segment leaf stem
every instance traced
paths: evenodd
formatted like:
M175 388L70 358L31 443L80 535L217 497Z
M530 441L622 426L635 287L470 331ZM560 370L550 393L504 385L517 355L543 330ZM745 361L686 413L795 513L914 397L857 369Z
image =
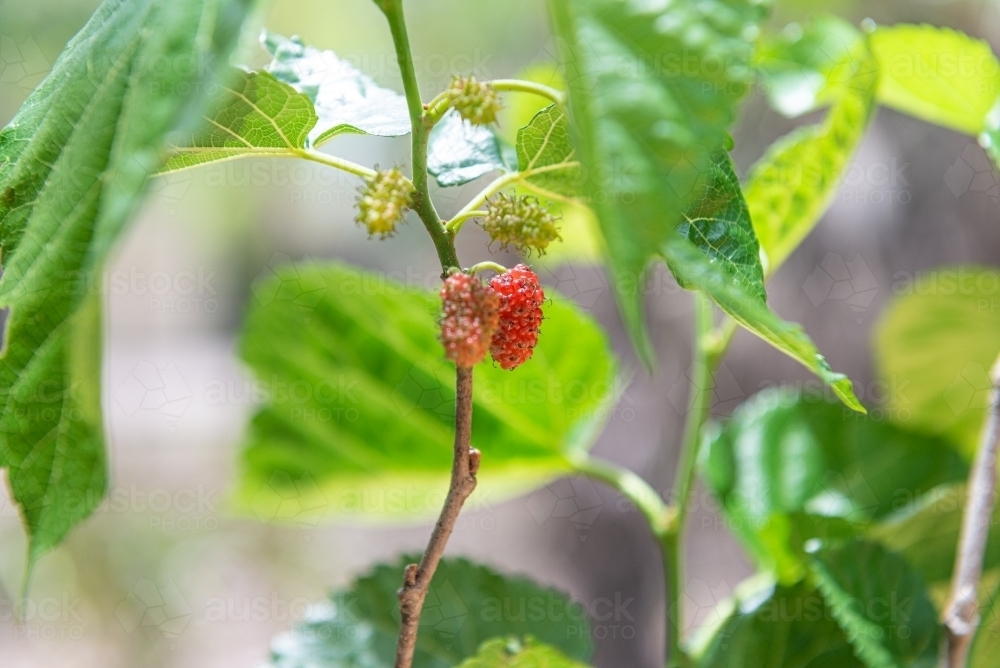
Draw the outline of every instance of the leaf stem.
M502 190L534 175L548 173L579 166L577 161L568 161L504 174L493 181L454 216L449 223L467 217L485 204L488 199ZM547 192L526 182L525 187L548 195ZM565 200L566 198L553 195L551 198Z
M1000 447L1000 359L991 370L991 399L989 416L983 430L977 456L970 474L967 499L957 554L950 598L943 614L943 621L947 634L945 668L965 668L970 647L980 620L978 609L978 592L983 566L983 562L996 496L998 451Z
M530 81L515 79L500 79L487 82L496 90L503 92L522 92L534 94L544 97L548 99L557 105L564 106L566 102L566 97L564 93L556 89L546 85Z
M472 410L473 376L471 368L458 368L456 376L456 409L454 455L450 487L443 508L419 565L411 564L405 570L403 586L398 592L401 614L401 623L394 668L411 668L421 612L430 584L463 505L476 487L480 455L479 451L470 447Z
M644 516L652 531L658 540L671 532L675 522L673 509L666 505L654 488L632 471L609 462L593 458L588 454L584 453L572 459L575 469L580 473L610 486L635 505Z
M713 329L713 309L711 301L703 292L694 293L695 311L694 358L692 363L689 404L680 454L675 475L673 507L675 515L675 522L669 535L661 537L667 593L667 658L669 667L685 666L689 663L682 646L681 628L682 618L681 590L685 572L684 535L702 428L707 418L715 368L735 330Z
M427 166L427 149L429 133L433 123L425 114L421 99L403 11L402 0L376 0L388 20L402 77L411 123L411 143L412 179L414 186L413 207L433 240L444 273L450 267L460 267L451 236L447 232L430 196Z
M474 265L467 270L467 273L474 274L483 271L491 270L501 275L509 270L505 267L495 262L489 261L484 261Z
M311 149L294 149L289 155L289 157L296 157L312 161L344 171L366 179L376 176L377 172L374 170L341 158L333 156Z
M464 211L452 217L445 225L447 231L453 236L459 232L466 220L473 218L486 216L487 212L484 210L475 210L471 211Z

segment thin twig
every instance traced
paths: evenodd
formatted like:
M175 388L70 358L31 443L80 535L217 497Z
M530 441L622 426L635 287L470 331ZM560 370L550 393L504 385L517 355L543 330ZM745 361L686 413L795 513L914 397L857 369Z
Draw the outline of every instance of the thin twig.
M996 470L998 451L1000 447L1000 359L991 370L992 389L989 414L982 434L976 460L970 474L967 498L953 578L951 595L942 618L947 634L944 662L945 668L965 668L969 649L980 620L978 609L978 593L984 557L996 496L997 475Z
M401 610L401 625L394 668L411 668L415 648L419 621L424 601L434 573L442 557L446 545L463 505L476 487L476 477L480 460L480 451L470 448L472 407L472 369L459 367L456 378L456 403L454 457L450 488L440 515L419 565L411 564L406 568L403 586L398 593Z

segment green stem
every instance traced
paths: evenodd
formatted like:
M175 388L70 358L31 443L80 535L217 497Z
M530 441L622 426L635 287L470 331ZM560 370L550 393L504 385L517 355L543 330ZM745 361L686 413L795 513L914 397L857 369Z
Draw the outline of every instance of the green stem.
M673 531L662 539L667 596L667 642L668 664L671 668L688 665L688 661L682 647L681 627L682 619L681 591L685 571L684 536L702 429L708 414L714 368L721 358L721 340L732 338L713 329L713 308L710 299L701 292L695 292L695 330L693 346L694 356L691 376L689 405L675 478L673 506L676 516Z
M514 79L501 79L488 82L495 90L503 92L522 92L534 94L544 97L556 104L561 106L565 105L566 97L564 93L554 88L538 83L529 81Z
M484 261L474 265L467 270L467 273L473 274L483 271L491 270L499 274L507 273L508 269L502 265L491 261Z
M486 216L487 212L483 210L474 210L470 211L464 211L452 217L445 225L446 229L452 236L457 235L466 220L473 218Z
M624 497L633 503L646 519L654 534L658 539L670 533L675 522L672 509L663 502L659 494L642 478L630 470L618 466L612 463L592 458L587 454L581 454L571 461L579 473L603 482L616 490Z
M312 161L344 171L366 179L376 176L377 172L374 170L357 164L350 161L326 154L310 149L296 149L287 156L291 157L296 157Z
M388 20L400 69L411 122L411 142L412 178L415 190L413 197L413 207L433 240L444 272L449 268L460 266L451 236L447 232L430 196L427 166L427 149L429 133L433 123L425 116L418 85L403 12L402 0L378 0L379 5Z

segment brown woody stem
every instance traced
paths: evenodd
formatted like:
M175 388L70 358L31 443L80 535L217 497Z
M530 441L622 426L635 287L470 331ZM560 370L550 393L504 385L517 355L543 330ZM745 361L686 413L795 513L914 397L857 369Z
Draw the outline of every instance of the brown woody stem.
M480 452L469 446L471 433L473 377L471 368L458 368L456 382L456 404L454 457L450 487L440 516L435 526L420 563L410 565L406 568L403 585L398 594L401 610L401 625L394 668L410 668L416 643L419 619L432 577L441 559L447 543L463 505L476 487L476 477L480 460Z
M966 504L953 578L951 595L943 615L943 621L947 634L944 662L945 668L965 668L970 647L980 620L978 608L978 593L987 541L996 497L998 448L1000 450L1000 359L991 370L992 387L989 413L973 468L970 473Z

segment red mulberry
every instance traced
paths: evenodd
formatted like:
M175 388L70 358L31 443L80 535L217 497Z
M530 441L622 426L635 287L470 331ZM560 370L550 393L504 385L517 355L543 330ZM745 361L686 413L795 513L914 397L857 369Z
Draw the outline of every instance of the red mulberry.
M512 370L530 359L537 341L542 318L541 305L545 298L543 290L535 273L522 263L505 273L495 276L491 281L491 287L500 297L500 327L493 336L490 352L494 360L505 370Z
M498 328L500 298L491 288L483 284L479 279L457 271L446 279L440 293L443 304L443 315L440 322L441 338L447 358L453 361L459 368L470 368L483 359L488 351L493 337Z

